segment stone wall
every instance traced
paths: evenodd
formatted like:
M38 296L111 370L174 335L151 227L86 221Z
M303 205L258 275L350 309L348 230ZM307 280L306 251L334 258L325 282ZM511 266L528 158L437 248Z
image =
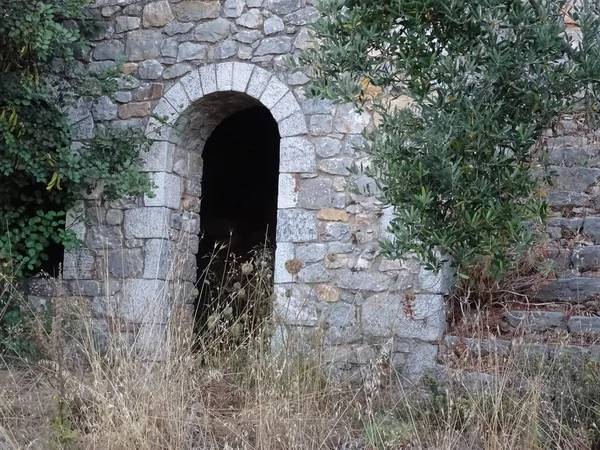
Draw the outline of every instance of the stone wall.
M110 126L139 128L156 141L145 155L145 169L158 185L155 198L138 198L102 203L92 194L70 213L71 224L87 248L66 254L62 287L66 293L88 298L99 329L129 334L140 348L163 341L169 320L191 310L200 227L199 209L202 190L202 147L219 122L233 113L257 104L267 107L278 124L281 139L275 271L274 349L320 350L327 365L338 377L348 377L384 353L398 370L411 378L433 364L445 327L444 295L449 278L435 277L415 263L385 260L380 254L378 240L385 237L392 211L373 197L360 194L373 180L347 170L354 163L368 163L367 157L355 148L362 140L361 133L373 124L370 114L357 112L350 106L305 99L303 85L309 80L303 72L289 70L283 60L311 44L307 26L319 16L312 0L190 0L176 1L99 0L89 13L105 24L87 57L72 70L101 70L117 67L117 61L125 60L118 93L89 103L81 99L68 110L76 139L88 139L100 128ZM31 294L42 300L48 293L34 283ZM166 125L154 119L151 113L165 118Z

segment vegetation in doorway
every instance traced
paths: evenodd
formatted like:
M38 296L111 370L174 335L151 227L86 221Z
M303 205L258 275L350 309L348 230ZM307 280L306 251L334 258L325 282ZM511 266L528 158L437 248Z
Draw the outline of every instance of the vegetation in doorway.
M35 272L48 256L48 248L55 243L70 249L78 244L75 234L66 227L65 213L84 190L95 192L98 198L111 198L150 193L153 186L146 174L140 172L139 151L148 142L139 132L106 127L96 131L94 138L76 140L71 125L79 111L79 106L88 104L96 97L116 89L118 72L92 73L84 70L81 61L91 49L88 39L97 29L95 22L85 17L86 0L52 0L25 2L18 0L8 0L0 3L0 140L0 292L9 292L5 285ZM19 303L10 294L0 297L0 354L17 351L23 347L10 342L8 327L23 326Z
M378 181L383 201L396 207L390 230L395 238L382 249L391 257L412 253L427 263L428 269L437 270L445 257L452 262L460 282L468 284L476 272L492 283L500 282L519 267L522 256L536 240L536 230L549 211L539 182L551 182L539 144L542 133L559 115L583 110L592 125L597 116L600 81L600 10L594 1L571 7L571 2L556 0L519 1L487 0L464 1L422 0L375 2L368 0L324 0L320 5L322 16L313 26L319 46L303 52L300 63L314 70L309 95L353 102L363 108L367 99L380 119L377 128L368 133L368 147L373 163L366 171ZM564 20L566 15L578 26L570 29ZM397 109L398 99L411 106ZM534 180L533 170L545 175Z

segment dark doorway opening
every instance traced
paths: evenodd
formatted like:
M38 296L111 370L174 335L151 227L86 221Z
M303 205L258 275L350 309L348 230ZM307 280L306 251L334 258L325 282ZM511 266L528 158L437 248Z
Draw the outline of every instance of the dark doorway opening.
M220 308L233 307L233 316L245 314L246 305L241 297L230 293L229 300L225 300L225 291L235 289L230 275L248 261L257 259L257 249L271 253L271 262L274 251L276 224L279 168L279 146L280 138L277 124L268 109L262 106L255 106L233 114L221 122L207 140L202 154L203 166L201 211L201 237L197 263L200 292L197 307L197 325L202 329L211 315Z

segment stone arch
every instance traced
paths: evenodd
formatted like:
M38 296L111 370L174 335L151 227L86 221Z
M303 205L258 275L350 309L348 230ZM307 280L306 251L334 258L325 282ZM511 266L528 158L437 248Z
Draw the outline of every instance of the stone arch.
M160 116L161 120L151 117L146 129L146 135L155 141L146 158L146 170L151 172L157 186L155 198L144 198L144 207L164 207L181 212L181 232L187 232L189 249L184 264L194 270L178 271L178 281L184 289L174 294L186 296L195 280L196 256L199 242L193 242L200 231L199 209L202 192L202 150L209 136L223 120L235 113L253 106L266 107L277 124L280 139L275 265L274 284L292 282L292 276L283 268L285 261L292 259L294 243L303 239L298 233L310 233L312 238L316 238L317 230L314 215L296 207L298 173L316 172L316 159L314 151L305 151L310 144L303 135L308 134L305 116L292 91L272 73L252 64L231 62L207 65L192 71L170 87L153 110L153 116ZM174 259L175 251L169 250L170 258ZM180 163L182 155L187 162ZM172 242L171 247L178 247Z

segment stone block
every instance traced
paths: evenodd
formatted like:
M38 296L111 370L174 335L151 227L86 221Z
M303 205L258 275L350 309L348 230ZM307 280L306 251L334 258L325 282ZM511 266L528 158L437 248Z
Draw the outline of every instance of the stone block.
M183 87L187 95L191 102L193 102L197 100L203 96L203 92L199 74L197 70L193 70L179 81Z
M223 59L227 59L237 54L238 50L238 45L233 39L228 39L218 44L214 54L215 59L221 60Z
M106 121L112 120L116 118L117 114L117 107L115 103L107 96L101 96L93 102L91 111L92 115L95 120Z
M145 196L144 201L145 206L150 207L164 206L173 209L178 209L181 203L182 189L182 182L181 178L175 175L164 172L157 172L152 174L152 178L157 187L154 190L154 197L152 198Z
M600 317L590 317L577 316L569 318L567 325L570 333L573 333L591 335L596 336L600 336Z
M382 292L387 290L391 284L391 277L383 273L355 272L349 269L343 269L337 272L336 271L335 283L339 288L357 291ZM392 301L392 296L389 298L384 298L388 303ZM399 298L396 296L395 301L400 302Z
M298 280L304 283L322 283L327 282L331 280L331 275L327 269L320 263L315 263L302 268L298 274Z
M349 222L349 216L347 212L342 209L327 208L319 211L317 215L318 220L341 222Z
M181 113L187 109L190 103L190 101L181 83L175 83L168 91L163 98L168 101L178 113Z
M600 279L592 278L572 277L550 281L542 285L537 291L533 291L529 293L530 297L538 301L560 301L572 303L582 303L600 294Z
M270 37L263 39L258 47L253 54L256 56L260 56L278 54L286 54L291 53L293 41L291 37Z
M123 243L123 237L120 227L100 225L90 227L87 233L86 240L86 247L92 249L111 249L120 248Z
M401 295L380 293L367 298L362 305L362 327L366 337L377 338L382 338L394 336L405 339L417 339L425 341L435 341L441 338L445 330L446 325L444 301L442 296L436 295L416 295L412 301Z
M234 35L234 40L247 44L253 44L257 41L262 38L262 33L257 30L245 30L239 32ZM252 47L250 49L250 53L249 57L251 57L254 51Z
M92 251L85 249L81 249L82 250L67 251L64 256L63 263L63 279L68 280L83 280L92 279L96 277L95 262L95 256Z
M145 207L125 211L124 218L124 230L125 234L128 239L136 238L141 239L164 238L168 238L169 209L164 207Z
M228 37L232 28L232 24L227 20L223 18L217 18L217 19L202 23L196 26L194 33L197 41L215 43Z
M319 171L329 174L336 175L346 176L350 175L350 170L349 170L352 166L353 161L352 158L347 157L345 158L334 158L326 159L319 161L318 166Z
M279 102L277 102L275 106L270 109L271 113L276 121L280 121L298 112L301 112L301 108L296 99L290 90Z
M559 190L553 190L547 194L546 200L549 206L555 208L562 208L581 207L589 205L590 201L590 197L587 193Z
M243 14L236 20L236 24L246 28L250 28L253 29L261 27L263 24L263 17L259 9L250 9L249 11Z
M259 99L266 88L273 74L256 66L251 76L250 80L246 89L246 93L255 99Z
M585 192L590 186L595 184L600 175L600 168L574 167L562 167L554 166L550 168L556 174L553 179L555 188L560 190Z
M314 141L317 155L322 158L329 158L337 155L340 153L342 144L340 140L332 138L326 137L314 139Z
M168 141L171 134L171 130L170 125L173 125L179 116L179 113L171 106L169 102L164 99L161 99L151 114L158 116L161 120L161 122L153 117L151 117L146 128L146 137L159 141Z
M320 16L320 14L317 8L313 6L308 6L299 10L289 14L284 17L285 22L288 24L300 26L311 24L317 21Z
M449 264L445 262L437 274L431 270L427 270L424 265L420 265L418 275L418 281L419 291L425 293L448 294L454 282L454 273Z
M279 131L281 137L285 137L296 136L308 133L305 117L300 111L295 113L279 122Z
M125 49L123 43L117 40L112 40L98 43L95 48L93 54L95 60L109 60L113 61L124 55Z
M148 279L157 279L164 280L168 279L170 274L173 263L174 251L173 246L168 240L162 239L151 239L146 242L145 248L144 265L143 278Z
M578 248L573 251L572 261L574 268L580 272L584 272L592 270L596 270L600 269L600 245L595 245L591 246L587 246Z
M177 62L187 61L189 60L196 61L205 60L207 53L207 45L199 44L191 42L184 42L179 45L178 49L177 58Z
M199 75L204 95L206 95L217 91L217 86L215 65L210 65L204 66L199 69Z
M600 244L600 217L586 217L585 220L579 219L581 222L580 226L570 228L578 231L581 227L581 223L583 226L583 234L593 239L595 243Z
M133 323L164 324L167 320L170 308L170 298L168 285L165 281L159 280L135 279L128 279L123 281L123 296L118 308L119 315L125 320Z
M261 103L268 108L272 108L289 90L286 86L275 77L272 77L260 98Z
M263 26L263 30L265 35L269 35L277 33L284 30L285 26L283 20L276 16L271 16L265 20Z
M223 7L223 14L225 17L234 18L240 17L244 9L245 5L245 0L225 0Z
M151 112L151 106L150 102L137 102L135 103L129 103L120 105L118 109L118 114L120 119L141 118L147 117Z
M173 5L174 13L178 20L185 22L195 22L201 20L219 18L221 7L220 1L184 1Z
M350 230L349 225L345 223L333 222L324 222L319 224L319 236L323 242L340 241L348 241L350 237Z
M327 253L327 245L319 243L314 243L306 245L296 247L296 258L305 263L311 263L315 262L322 261Z
M277 225L277 242L308 242L315 241L318 236L315 216L310 212L298 209L278 210Z
M127 33L126 53L128 61L140 61L152 59L155 59L161 56L161 48L164 37L159 30L135 30Z
M286 268L286 263L289 261L294 259L294 244L290 243L279 242L276 246L274 270L274 283L277 284L293 282L293 275Z
M168 35L168 36L172 36L180 34L188 33L194 26L193 24L189 23L172 22L163 28L164 33Z
M296 175L287 173L280 173L279 177L278 194L278 209L294 208L298 206L298 202L299 180Z
M139 17L131 16L120 16L116 18L115 29L116 33L120 33L129 31L134 30L140 28L141 23L141 19Z
M107 255L108 269L111 275L121 278L136 278L142 275L143 268L143 263L144 263L141 249L120 249L109 251Z
M315 178L311 179L306 179L301 181L298 196L298 204L301 208L310 209L320 209L330 207L331 205L334 193L332 180L325 178Z
M311 142L306 139L299 137L287 137L280 140L280 165L279 170L283 173L307 173L316 171L316 158L314 146Z
M162 0L160 1L152 2L145 5L143 11L143 21L144 27L161 27L166 25L175 19L167 0Z
M348 134L358 134L362 133L369 123L371 119L370 113L364 111L360 113L356 111L353 105L347 104L338 106L336 116L335 115L334 127L337 132Z
M275 285L275 291L276 297L273 314L275 323L288 325L301 326L316 326L319 318L313 296L309 287L301 285Z
M233 70L234 62L228 62L226 63L221 63L216 66L216 75L217 87L218 91L228 91L232 89L233 75Z
M236 62L235 61L233 70L232 83L232 90L239 92L245 92L253 71L254 65Z
M156 141L149 147L147 151L143 151L140 155L143 162L141 170L145 172L170 172L173 166L173 151L169 148L172 144L165 141Z
M301 0L267 0L265 7L267 10L272 12L276 14L288 14L294 12L298 10L303 6L304 2Z
M138 74L139 78L143 79L154 80L159 79L163 72L163 66L159 61L150 59L140 62L138 66Z
M322 311L323 320L331 326L336 327L341 327L345 328L354 325L356 321L356 308L352 305L342 302L336 302L338 303L333 303Z
M168 80L180 77L193 70L193 66L186 63L178 63L166 69L163 73L163 79Z
M436 366L436 360L438 352L438 345L424 342L416 342L411 346L411 350L406 361L402 375L406 376L409 380L415 381L426 372L429 371L434 370Z
M541 332L559 328L563 329L566 328L565 319L565 314L561 312L543 311L508 311L503 314L503 319L507 322L510 327L519 329L528 332Z

